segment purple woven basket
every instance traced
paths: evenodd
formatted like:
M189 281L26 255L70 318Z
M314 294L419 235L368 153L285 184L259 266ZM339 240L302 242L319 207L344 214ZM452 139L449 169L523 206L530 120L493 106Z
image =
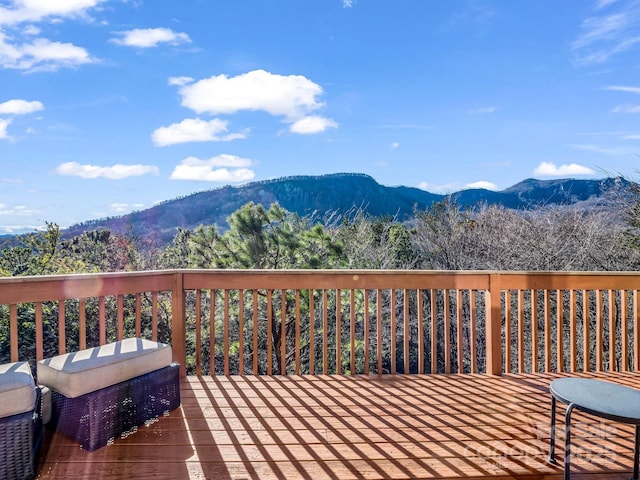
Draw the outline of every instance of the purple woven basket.
M36 473L39 453L43 435L43 427L41 415L41 401L40 390L36 389L37 394L36 409L32 411L6 417L0 419L0 480L21 480L32 479Z
M166 414L180 405L179 366L176 362L171 365L114 385L74 398L68 398L56 391L52 391L52 425L58 430L79 442L82 448L93 451L112 442L119 437L124 437L136 431L137 427Z

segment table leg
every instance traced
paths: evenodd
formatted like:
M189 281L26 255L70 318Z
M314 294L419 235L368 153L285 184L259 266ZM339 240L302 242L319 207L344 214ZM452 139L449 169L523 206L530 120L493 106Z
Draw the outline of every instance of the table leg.
M555 435L556 429L555 431L556 419L556 398L552 396L551 403L551 411L550 434L550 449L548 462L552 463L557 463L555 459Z
M571 429L570 424L571 418L571 414L574 408L575 404L571 403L567 408L565 418L565 448L564 471L564 480L570 480L570 463L571 445L570 441Z
M633 480L638 480L639 468L639 457L640 429L640 425L636 425L635 428L634 456L634 467Z

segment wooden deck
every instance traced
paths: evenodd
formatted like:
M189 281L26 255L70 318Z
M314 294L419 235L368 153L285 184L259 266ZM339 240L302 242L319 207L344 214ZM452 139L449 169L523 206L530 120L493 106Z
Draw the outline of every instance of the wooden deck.
M561 479L562 467L548 464L550 398L547 387L554 374L510 374L499 377L484 375L391 375L380 377L316 376L279 376L187 377L182 384L182 408L129 436L90 454L60 434L47 434L38 479L217 479L410 479ZM632 467L632 427L609 423L575 412L573 479L629 478ZM631 373L588 375L640 388L640 375ZM564 443L560 437L555 457L562 463Z

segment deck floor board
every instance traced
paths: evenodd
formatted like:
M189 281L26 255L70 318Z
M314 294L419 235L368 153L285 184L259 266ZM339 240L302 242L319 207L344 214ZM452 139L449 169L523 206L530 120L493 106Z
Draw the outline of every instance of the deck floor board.
M310 376L280 376L188 377L181 382L182 407L147 427L140 427L138 432L94 452L83 451L76 443L60 434L47 432L37 479L43 480L67 478L112 480L147 479L341 479L430 479L561 480L562 466L548 463L550 397L547 387L556 374L511 374L498 377L476 375ZM576 411L574 415L574 459L572 470L574 479L628 479L632 470L633 426L610 423ZM640 388L640 375L629 373L599 373L586 375ZM563 440L557 440L556 459L563 459Z

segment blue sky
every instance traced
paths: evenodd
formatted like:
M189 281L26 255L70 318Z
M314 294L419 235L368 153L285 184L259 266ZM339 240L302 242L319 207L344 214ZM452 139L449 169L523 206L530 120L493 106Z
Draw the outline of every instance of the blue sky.
M30 231L49 221L64 227L82 221L148 208L158 202L202 190L291 175L314 175L339 172L365 172L382 184L414 186L438 193L478 186L502 190L526 178L597 178L616 173L636 178L640 149L640 0L25 0L0 0L0 234Z

